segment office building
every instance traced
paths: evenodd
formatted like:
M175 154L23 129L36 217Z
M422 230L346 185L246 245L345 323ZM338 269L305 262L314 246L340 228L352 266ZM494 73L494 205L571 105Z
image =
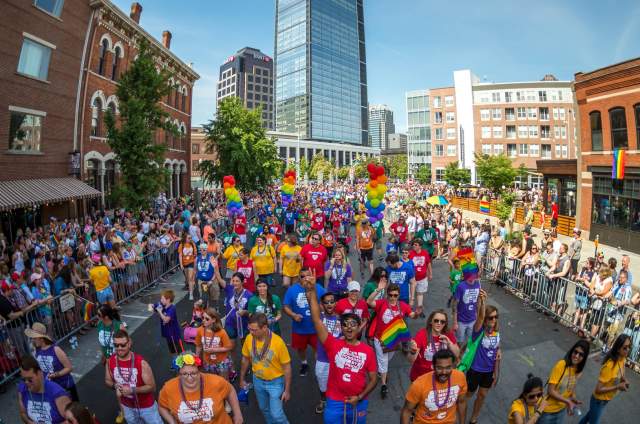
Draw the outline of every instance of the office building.
M423 165L431 166L431 135L430 98L428 90L418 90L406 92L407 117L407 144L408 166L408 172L410 176L414 175L419 167Z
M245 107L252 110L258 108L262 108L262 117L264 129L274 129L273 78L273 59L256 48L245 47L229 58L225 62L220 68L219 79L217 86L217 105L226 97L232 96L239 97Z
M385 149L381 150L381 155L392 155L407 154L407 135L402 133L394 133L388 135L387 141Z
M384 150L388 149L387 143L389 134L395 133L395 129L393 111L386 105L380 104L382 105L369 105L369 138L370 142L369 146L373 148Z

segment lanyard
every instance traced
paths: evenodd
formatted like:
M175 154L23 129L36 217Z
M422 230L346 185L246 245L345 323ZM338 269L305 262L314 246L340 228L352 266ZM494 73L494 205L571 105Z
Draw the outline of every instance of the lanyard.
M439 410L444 406L445 408L447 404L450 396L451 384L451 377L448 378L448 383L446 396L444 400L444 402L440 403L439 400L439 392L437 388L436 383L435 371L433 371L432 378L432 385L434 389L434 393L435 403L438 410Z
M204 390L204 382L201 374L200 376L199 397L197 408L193 408L190 402L186 398L183 385L181 380L179 381L179 385L181 397L182 400L188 408L197 414L200 410L202 406L203 402Z

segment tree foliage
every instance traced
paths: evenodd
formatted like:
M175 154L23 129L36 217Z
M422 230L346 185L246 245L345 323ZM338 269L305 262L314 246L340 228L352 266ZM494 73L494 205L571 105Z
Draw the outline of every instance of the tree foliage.
M406 180L408 172L408 166L407 155L404 154L383 156L380 161L385 168L386 174L389 178L402 180L402 181Z
M316 179L321 172L324 179L328 178L331 171L335 168L330 161L325 158L323 154L316 154L312 159L309 166L309 179Z
M497 193L502 191L502 187L511 187L522 169L517 169L513 167L510 159L505 155L498 155L494 156L485 154L475 154L475 161L477 177L482 181L482 185Z
M421 164L417 169L415 175L416 180L420 183L423 184L427 184L431 182L431 168L429 164Z
M500 197L500 199L497 204L496 216L501 220L506 221L509 217L512 211L513 205L515 201L515 195L512 193L503 193Z
M157 71L152 53L146 41L142 41L139 46L137 57L121 76L116 93L119 103L119 120L109 109L104 117L107 130L107 142L114 153L121 172L121 176L112 194L117 203L131 210L138 210L149 205L150 200L166 187L168 174L164 167L165 154L167 146L155 142L155 135L157 128L177 134L177 128L167 120L168 114L160 106L161 99L168 94L171 88L168 82L170 75L166 70Z
M444 179L448 185L454 186L456 187L462 184L467 184L471 181L471 177L470 170L465 168L459 168L458 160L450 163L445 167L444 174Z
M239 98L233 97L227 97L220 102L216 118L204 126L206 150L209 154L216 150L218 159L214 162L210 161L203 161L198 168L207 183L220 183L224 175L233 175L236 180L236 187L241 191L262 190L268 188L283 168L282 162L279 158L274 139L267 138L266 131L262 126L261 109L248 110L243 107Z

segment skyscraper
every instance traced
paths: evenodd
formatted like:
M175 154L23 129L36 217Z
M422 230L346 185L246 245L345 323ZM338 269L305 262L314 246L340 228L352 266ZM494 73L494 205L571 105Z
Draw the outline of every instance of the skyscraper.
M384 150L388 148L388 136L394 133L395 129L393 111L386 105L380 104L382 105L369 105L369 131L370 147Z
M273 109L273 59L256 48L245 47L229 58L221 65L217 90L217 105L224 98L232 96L239 97L246 108L251 109L262 107L263 128L273 129L274 116Z
M276 0L275 58L276 64L276 131L299 134L301 138L366 146L368 142L368 110L363 5L363 0Z

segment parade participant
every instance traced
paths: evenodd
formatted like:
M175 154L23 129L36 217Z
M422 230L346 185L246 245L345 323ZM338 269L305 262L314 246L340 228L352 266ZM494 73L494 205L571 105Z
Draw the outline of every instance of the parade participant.
M153 372L147 361L140 355L134 353L131 349L132 342L128 333L124 330L120 330L114 334L115 354L111 356L105 367L105 383L107 387L115 391L118 401L121 406L127 424L162 424L154 394L156 387Z
M92 415L88 408L82 405L78 402L71 402L66 405L65 410L64 416L67 424L99 424L94 415Z
M267 282L270 286L274 286L273 274L275 274L277 258L275 249L273 245L267 245L265 236L258 236L256 240L256 245L251 249L250 257L255 265L255 269L257 273L257 277ZM255 291L255 287L252 288L254 289L249 291Z
M347 313L357 314L361 321L360 328L357 330L361 333L367 326L370 318L369 307L366 300L360 297L361 288L360 287L360 283L356 281L349 281L347 289L347 297L340 299L337 303L335 309L338 316Z
M387 285L382 280L377 289L368 297L367 302L375 311L375 322L374 344L377 362L377 368L381 381L381 396L384 400L388 394L387 381L388 364L395 352L400 346L400 342L405 342L409 341L410 337L407 327L403 320L403 317L417 318L422 311L422 307L417 307L415 311L412 311L410 306L406 303L399 300L400 292L398 285L392 283ZM376 296L383 290L386 290L386 299L382 299L376 300ZM401 336L406 339L400 339Z
M401 261L397 253L393 252L387 255L386 260L388 266L386 267L387 278L389 282L398 285L400 288L400 300L412 306L414 300L416 283L413 263L405 263Z
M333 253L333 257L324 266L324 281L326 290L335 294L338 299L344 298L348 293L347 285L352 281L352 272L351 265L346 260L344 251L342 249L338 249Z
M248 305L248 310L250 314L261 313L265 314L269 324L270 330L279 335L280 335L280 327L279 322L282 317L282 304L279 296L270 292L270 287L265 280L259 279L256 285L257 290L249 300Z
M374 239L374 247L379 258L379 260L384 260L382 242L384 235L385 229L383 220L378 220L372 224L372 228L375 230Z
M68 394L62 387L46 378L36 359L30 356L24 356L21 361L20 366L20 376L23 381L18 386L18 403L20 416L24 423L59 424L65 422L64 413L67 404L71 402Z
M325 224L326 219L320 208L316 208L313 215L311 219L311 230L320 234L322 234L324 230Z
M177 316L177 311L176 306L172 303L175 299L175 293L171 290L165 290L161 292L160 302L153 305L149 305L149 309L157 313L160 318L161 330L162 337L165 338L170 353L173 357L180 351L182 351L182 343L181 328Z
M416 239L412 241L412 249L409 253L408 257L413 263L415 272L416 286L416 306L423 306L424 295L428 290L429 280L432 280L432 266L431 262L432 258L430 254L425 250L423 250L420 240Z
M393 223L390 227L391 233L395 236L396 240L396 250L398 250L401 245L407 241L408 229L406 224L404 215L400 215L397 221Z
M298 239L298 242L302 245L307 243L308 241L307 239L311 230L311 226L308 222L308 218L304 215L301 215L297 224L295 232Z
M252 220L248 232L249 236L248 243L249 248L253 247L255 245L256 239L258 236L262 234L263 228L259 221L259 219L256 215Z
M467 386L464 374L460 371L454 368L456 357L450 350L444 349L435 353L433 357L434 370L417 378L408 389L401 413L401 424L444 424L465 423L466 409L466 396Z
M330 366L326 351L321 343L317 343L315 373L320 392L320 400L315 409L316 414L322 414L326 406L326 395L329 371ZM336 305L336 298L333 293L329 292L321 296L322 308L321 319L323 325L332 336L338 338L341 336L340 315L336 313L335 309Z
M247 219L244 213L236 216L234 220L234 225L233 230L235 234L237 234L240 239L242 244L245 244L247 240L246 234L247 232Z
M297 237L292 232L286 235L286 243L281 244L279 250L279 272L282 276L283 286L286 289L298 278L302 264L302 259L300 254L302 247L298 245Z
M477 307L477 312L471 340L476 340L481 337L477 350L470 368L467 372L466 376L468 389L467 398L471 400L479 386L478 393L474 403L470 423L476 424L482 407L490 388L495 387L499 376L501 352L500 347L500 335L498 331L498 309L492 305L486 305L487 293L480 289Z
M321 244L326 248L328 257L332 256L333 250L335 246L336 242L336 238L335 234L332 229L330 223L327 223L325 230L322 234L322 239Z
M356 233L356 250L358 253L360 261L360 270L361 276L364 276L364 271L368 264L370 274L373 274L374 264L374 260L373 256L375 231L370 227L368 219L363 219L360 228Z
M171 379L164 384L159 395L159 410L165 422L169 424L243 424L243 419L237 395L233 386L221 377L213 374L202 373L199 369L201 363L200 358L189 352L184 352L174 360L175 366L178 370L178 376ZM233 415L233 420L225 410L225 404L229 405Z
M232 380L233 366L229 352L232 352L234 348L234 343L229 337L225 330L220 316L214 308L209 307L204 312L202 317L203 321L202 325L198 328L195 339L196 356L202 359L202 371L219 375L230 381Z
M578 380L581 376L588 359L590 347L589 343L584 340L578 340L566 354L565 357L556 363L552 370L548 380L546 406L543 408L539 408L542 412L541 416L538 422L541 424L562 424L564 421L565 413L573 417L575 408L583 403L576 399L575 387Z
M114 351L113 338L114 334L118 332L121 328L125 328L126 326L121 320L118 311L112 308L108 305L102 305L98 310L97 315L99 320L97 325L98 339L102 354L102 363L104 364L110 358Z
M437 235L434 227L432 227L429 220L424 220L424 227L416 233L415 238L419 240L422 244L422 246L428 253L432 259L435 251L435 243L437 240Z
M296 210L291 205L286 208L284 215L285 233L289 234L294 232L296 229L296 223L298 218L298 214Z
M226 269L225 278L229 279L236 271L236 264L240 256L240 250L243 248L241 239L237 236L231 238L231 243L225 250L222 256L226 261Z
M57 345L52 340L47 333L45 325L36 321L31 328L25 329L25 335L32 340L35 350L35 359L37 360L41 370L45 375L47 379L57 384L68 392L72 401L79 401L77 389L72 375L73 367L66 353Z
M227 333L232 340L238 338L243 339L247 336L247 327L249 315L248 306L248 302L253 294L244 288L244 282L245 278L243 274L239 272L235 272L231 278L231 284L225 285L225 308L226 312L224 326Z
M313 269L314 270L314 274L318 276L318 284L322 285L324 281L324 266L328 256L325 247L320 244L322 236L317 232L313 232L310 237L310 243L303 246L300 255L302 258L302 266Z
M207 244L201 244L199 253L196 259L196 276L200 297L203 301L206 308L209 304L217 306L220 296L220 285L224 285L225 282L220 275L217 262L214 256L207 252Z
M187 233L183 233L181 239L178 249L180 267L184 274L185 278L185 285L189 291L189 300L193 300L193 292L195 283L194 276L194 267L195 257L197 253L197 249L191 238Z
M308 300L305 289L300 282L297 282L288 288L284 298L284 303L283 308L285 313L293 319L292 328L291 347L296 350L301 361L301 366L299 372L300 376L306 376L308 369L306 354L307 347L311 347L315 352L317 341L317 337L311 317ZM304 266L299 274L301 279L313 273L312 269ZM322 296L325 292L324 288L320 285L317 290L318 296Z
M235 265L236 272L238 272L244 275L243 287L251 292L255 292L255 281L257 277L257 271L255 263L250 257L249 252L246 247L242 247L239 251L239 257Z
M90 267L89 272L89 278L95 289L97 299L100 304L107 304L111 306L111 308L116 308L115 298L114 293L111 287L112 278L108 268L104 264L100 263L95 264L89 260Z
M253 385L260 409L267 424L289 424L283 409L283 402L290 400L291 380L291 359L284 341L276 334L269 330L267 318L264 314L256 313L249 318L249 333L242 347L242 360L240 376L240 387L246 387L246 374L250 365L253 375Z
M543 422L540 418L548 400L544 399L544 389L542 380L538 377L534 377L532 374L528 374L520 396L512 402L508 417L508 424L534 424Z
M453 296L451 304L453 323L452 329L455 331L458 342L463 350L473 330L476 319L478 304L478 300L481 289L480 281L476 279L470 279L468 278L459 283Z
M326 396L327 402L323 412L324 424L334 424L343 422L365 424L368 404L367 396L375 387L377 381L375 359L375 354L372 348L365 343L359 341L358 328L362 325L358 315L347 313L340 316L341 329L345 339L336 337L328 331L323 323L317 298L318 290L313 273L306 273L303 278L303 284L306 291L314 327L318 335L318 339L326 351L329 364L328 382Z
M419 330L409 344L409 351L406 357L412 365L410 372L410 380L414 381L420 376L433 370L432 361L434 354L442 349L447 349L453 352L456 358L459 358L460 351L454 333L448 329L448 318L446 313L443 309L439 309L432 312L426 320L426 327Z
M590 400L589 410L580 420L579 424L599 424L606 405L617 395L618 391L627 391L630 385L625 376L625 362L631 348L631 337L625 334L621 334L617 338L603 359L597 384Z

